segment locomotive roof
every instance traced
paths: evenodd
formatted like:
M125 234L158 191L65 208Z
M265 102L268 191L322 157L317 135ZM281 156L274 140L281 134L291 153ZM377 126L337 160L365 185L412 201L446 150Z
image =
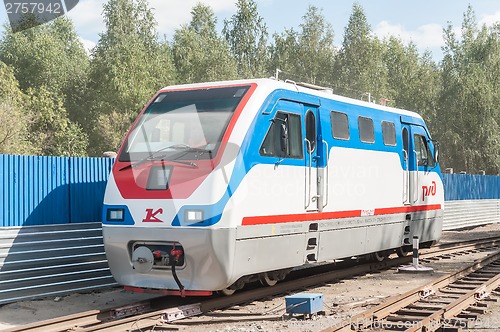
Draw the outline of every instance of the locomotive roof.
M311 84L301 83L296 83L292 81L281 81L270 78L262 78L258 79L235 80L225 81L207 82L199 83L167 86L160 91L166 91L174 89L185 89L202 88L222 86L248 84L257 83L260 90L268 90L269 93L277 89L282 89L305 93L327 99L361 106L379 110L418 118L422 119L418 113L411 111L378 104L333 94L329 88L325 88L317 87Z

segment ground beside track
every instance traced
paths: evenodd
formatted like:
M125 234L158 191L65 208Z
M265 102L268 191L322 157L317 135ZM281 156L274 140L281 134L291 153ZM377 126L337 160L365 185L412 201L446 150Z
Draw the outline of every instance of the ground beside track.
M402 293L429 282L445 274L458 269L478 258L482 257L486 253L479 253L424 264L434 268L433 273L416 275L397 273L397 268L379 273L366 275L304 291L311 293L323 293L326 316L319 316L313 320L302 320L298 318L283 320L285 309L285 301L283 296L263 301L257 301L250 304L176 322L170 326L181 331L211 331L238 332L287 330L292 331L319 331L335 323L348 320L354 315L382 302L386 297ZM0 329L48 319L64 315L96 309L104 309L150 298L150 295L126 292L120 289L95 292L88 294L76 294L68 296L47 298L42 300L26 301L0 306ZM441 243L463 240L468 240L481 237L500 236L500 223L466 230L444 232ZM500 331L500 303L488 306L489 312L471 330L479 330L483 332Z

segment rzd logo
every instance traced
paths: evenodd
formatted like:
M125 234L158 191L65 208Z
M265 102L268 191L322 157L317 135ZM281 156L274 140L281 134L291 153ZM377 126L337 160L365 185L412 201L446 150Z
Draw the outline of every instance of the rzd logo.
M422 186L422 201L424 201L426 196L427 197L430 196L434 196L436 193L436 182L434 181L431 182L433 183L429 186Z
M161 208L153 212L153 209L146 209L146 217L141 221L144 222L163 222L162 220L157 217L157 215L161 215L163 213L163 209Z

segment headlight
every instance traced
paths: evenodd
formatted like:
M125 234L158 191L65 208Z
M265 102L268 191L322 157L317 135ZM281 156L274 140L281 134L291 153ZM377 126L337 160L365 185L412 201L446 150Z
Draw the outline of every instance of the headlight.
M203 211L201 210L186 210L185 213L185 222L194 223L202 222L203 220Z
M107 213L106 218L107 221L124 221L124 209L120 208L109 208L111 209L107 209Z

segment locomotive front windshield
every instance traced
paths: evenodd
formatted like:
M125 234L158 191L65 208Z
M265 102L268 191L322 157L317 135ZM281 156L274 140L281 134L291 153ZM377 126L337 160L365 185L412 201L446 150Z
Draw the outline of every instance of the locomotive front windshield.
M166 158L173 156L177 159L193 159L194 153L197 159L204 158L213 158L217 151L227 127L236 108L248 90L249 86L213 88L194 90L173 91L160 93L144 112L129 136L119 158L120 161L135 161L150 157L159 152Z

